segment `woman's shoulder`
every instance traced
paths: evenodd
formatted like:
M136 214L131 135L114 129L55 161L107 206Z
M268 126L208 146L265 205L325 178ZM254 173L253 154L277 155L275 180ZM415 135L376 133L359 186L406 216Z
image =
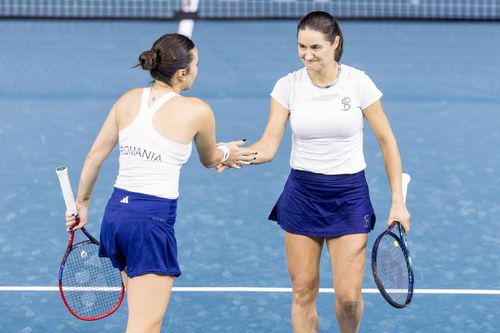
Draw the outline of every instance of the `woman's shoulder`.
M278 81L284 81L284 80L292 82L300 81L305 78L307 74L305 66L301 68L296 70L288 73L280 78L279 79Z
M133 88L126 91L119 97L116 103L118 105L128 104L133 103L142 98L143 88L141 87L136 87L138 88Z
M210 110L210 108L209 104L200 98L196 97L187 97L179 95L176 97L178 97L180 102L185 104L186 106L196 110L200 110L201 111L206 110Z
M276 85L277 86L282 86L291 87L296 85L301 82L302 82L307 79L307 72L305 68L305 67L299 69L292 72L290 72L284 76L283 76L277 80Z
M350 77L353 78L358 78L366 76L366 74L364 70L363 69L348 65L342 63L341 66L341 70L345 75Z
M142 99L143 93L146 88L142 87L133 88L128 90L121 95L118 99L117 103L125 103L137 101ZM209 104L199 98L195 97L188 97L180 95L175 96L177 102L186 106L191 107L203 109L204 108L209 108Z
M206 117L212 115L212 111L210 105L206 102L200 98L196 97L191 97L187 96L177 95L172 100L172 107L180 111L185 114L189 114L195 117Z

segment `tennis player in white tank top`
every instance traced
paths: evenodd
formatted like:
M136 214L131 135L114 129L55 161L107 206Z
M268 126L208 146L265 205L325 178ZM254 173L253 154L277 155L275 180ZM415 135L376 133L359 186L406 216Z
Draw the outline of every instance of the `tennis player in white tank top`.
M139 112L133 121L119 132L120 167L116 182L115 187L129 191L143 193L169 199L176 199L179 195L178 187L181 167L189 159L192 149L192 142L183 143L171 139L159 133L154 127L154 118L162 107L171 100L179 95L173 91L167 93L150 105L152 87L143 88Z
M177 34L168 34L159 38L148 51L143 52L139 58L141 68L149 71L154 80L152 87L132 89L126 92L113 106L85 160L78 189L77 206L80 223L75 227L75 216L66 215L66 225L81 229L87 222L87 213L92 190L102 163L119 142L120 167L113 194L107 206L101 229L101 244L99 255L109 256L114 266L121 269L126 288L129 313L126 332L160 332L161 323L168 304L174 278L180 274L176 256L176 243L173 229L181 168L190 156L194 139L202 165L208 168L213 167L224 161L241 166L253 162L256 157L254 151L239 147L244 141L239 141L216 145L214 116L209 105L200 99L180 96L181 92L191 87L197 75L198 53L190 38ZM164 215L151 218L151 209ZM122 249L122 243L132 245ZM142 244L133 244L139 238ZM141 212L141 207L148 210Z
M318 179L349 179L350 174L366 183L363 172L366 166L363 153L363 123L366 118L379 142L383 154L392 196L392 204L387 221L400 220L408 233L410 216L403 202L401 189L402 167L396 141L380 101L382 94L367 75L361 71L340 63L343 45L343 35L337 22L330 14L323 12L312 12L305 16L298 25L298 54L305 67L280 79L271 94L270 113L266 128L260 140L248 147L258 152L255 164L270 162L276 154L289 119L292 131L292 151L290 157L290 165L293 173L308 177ZM289 232L285 230L286 256L293 290L292 313L292 324L296 333L313 333L318 331L318 317L315 304L319 288L319 266L323 244L326 243L331 260L335 293L335 313L341 333L354 333L358 331L363 310L363 305L361 293L366 254L367 232L359 232L331 237L325 236L311 236ZM301 209L303 213L316 205L300 205L313 197L303 193L287 193L290 184L287 180L284 191L288 200L298 204L287 207L293 209ZM317 216L318 211L310 211L308 215L297 215L313 221ZM219 173L235 164L227 162L217 168ZM301 199L294 202L294 195L302 195ZM316 188L324 185L313 183L312 187ZM294 223L300 224L300 217ZM347 189L350 184L343 184ZM338 198L331 198L334 203Z

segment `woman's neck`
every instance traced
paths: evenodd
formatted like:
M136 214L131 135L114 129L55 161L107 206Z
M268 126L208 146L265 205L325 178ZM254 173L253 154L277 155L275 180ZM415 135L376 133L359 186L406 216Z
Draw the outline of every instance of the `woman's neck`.
M182 90L174 85L172 85L172 86L168 84L158 80L155 80L152 85L152 88L165 93L169 91L174 92L178 95L181 91Z
M329 66L318 71L307 70L309 76L313 84L319 87L327 87L333 85L337 81L340 74L340 64L335 61L333 66Z

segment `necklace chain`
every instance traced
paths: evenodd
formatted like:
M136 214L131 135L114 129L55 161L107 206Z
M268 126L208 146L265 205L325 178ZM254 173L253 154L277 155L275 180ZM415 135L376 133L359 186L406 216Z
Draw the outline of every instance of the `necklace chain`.
M163 95L155 96L155 90L160 90L161 92L161 88L157 87L156 86L155 88L153 83L151 86L151 101L154 102L160 97ZM169 89L168 89L167 93L173 91Z
M319 85L315 83L314 82L311 77L308 71L306 70L307 73L310 79L312 84L316 87L326 89L331 87L335 85L338 81L340 77L341 71L341 64L339 63L338 65L337 76L334 81L329 84L325 85Z

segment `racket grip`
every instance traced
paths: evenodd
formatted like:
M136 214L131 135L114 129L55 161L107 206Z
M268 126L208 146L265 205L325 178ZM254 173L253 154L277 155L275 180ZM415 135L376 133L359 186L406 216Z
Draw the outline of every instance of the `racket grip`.
M65 203L67 212L71 214L77 214L77 210L76 208L75 201L72 190L68 174L68 170L66 166L61 166L55 169L58 176L61 189Z
M404 203L406 203L406 199L408 186L411 180L410 174L404 173L402 175L402 189L403 199Z

